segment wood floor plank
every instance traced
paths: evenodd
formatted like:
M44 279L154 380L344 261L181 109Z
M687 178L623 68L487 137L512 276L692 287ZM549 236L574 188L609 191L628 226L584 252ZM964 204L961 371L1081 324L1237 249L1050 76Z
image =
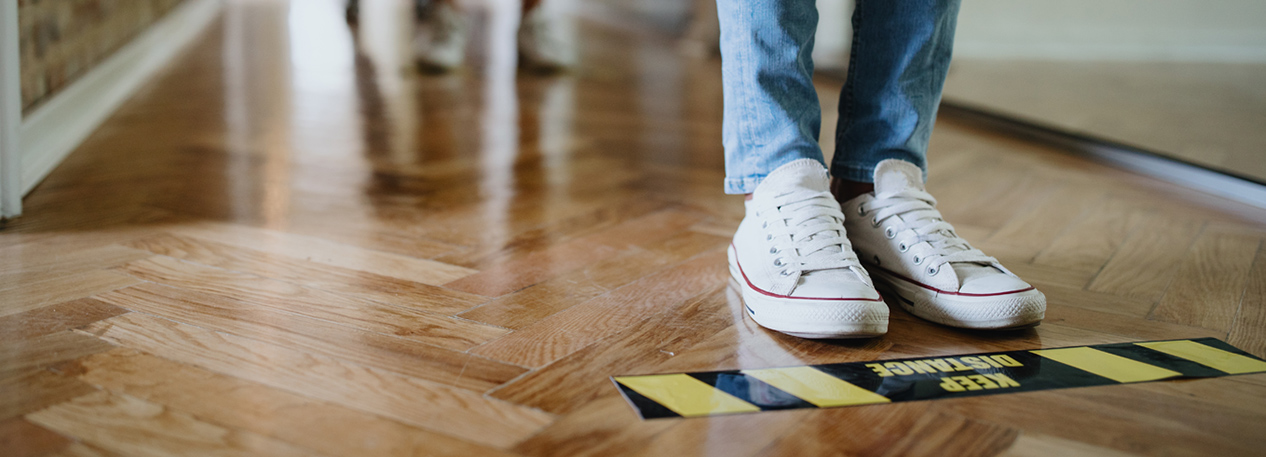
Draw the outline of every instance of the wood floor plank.
M12 247L0 253L0 290L10 289L25 284L63 277L78 273L101 269L150 256L148 252L116 245L110 245L94 248L62 251L39 243L35 246L23 245L18 247L28 248L17 253Z
M0 318L0 345L7 345L34 338L75 328L100 320L128 312L124 309L90 298L83 298L6 316Z
M76 379L58 374L43 368L25 368L0 371L0 391L5 393L0 396L0 419L7 419L15 417L95 391L93 387Z
M1247 414L1260 414L1263 403L1262 394L1266 387L1261 381L1266 381L1266 377L1261 374L1253 375L1204 379L1199 382L1149 383L1130 386L1141 394L1162 397L1175 397L1181 399L1194 399L1209 408L1224 408Z
M561 455L580 457L621 455L643 448L647 441L675 425L675 420L643 420L636 415L623 398L617 395L608 395L587 402L580 408L560 418L537 434L511 448L519 454L537 457L549 457Z
M283 255L291 258L420 283L434 285L442 284L478 272L472 269L431 260L413 257L337 243L316 237L243 226L234 224L204 222L196 224L185 224L171 230L174 234L246 248L261 252Z
M1040 457L1056 455L1074 455L1092 457L1128 457L1138 455L1117 450L1087 444L1072 440L1059 438L1043 435L1026 433L1019 436L1010 448L1003 452L999 457Z
M1142 318L1147 316L1155 306L1156 300L1144 298L1122 296L1110 293L1106 293L1083 290L1079 287L1070 287L1062 285L1044 284L1037 283L1038 289L1046 295L1048 304L1076 307L1104 313L1109 313Z
M74 379L49 371L51 367L74 359L109 350L114 347L96 338L70 331L62 331L16 341L7 341L0 346L0 393L0 419L7 419L93 391L91 387Z
M18 371L33 368L44 368L58 363L103 351L109 350L112 346L92 337L70 331L63 331L25 340L0 345L0 371Z
M509 381L527 370L441 347L454 346L464 350L474 344L469 338L446 329L427 337L434 328L433 324L417 323L418 327L398 337L369 332L327 321L307 317L224 297L152 284L144 284L97 296L103 301L179 322L340 359L479 392L485 391Z
M994 423L1001 423L1038 433L1128 452L1153 455L1252 455L1260 449L1262 438L1253 424L1261 420L1262 412L1250 413L1230 411L1202 403L1199 399L1185 399L1179 396L1132 395L1133 386L1105 386L1062 391L1038 392L1010 395L1005 402L986 402L979 398L958 400L947 406L956 413ZM1039 418L1033 411L1043 411Z
M935 415L927 402L876 406L872 405L816 411L817 414L801 416L795 425L782 434L777 440L762 448L756 455L767 457L782 456L825 455L885 455L902 437L910 434L922 418Z
M310 449L305 449L253 433L225 428L208 423L186 413L166 409L161 406L132 397L102 391L80 397L29 415L28 419L42 426L115 452L139 456L160 456L179 455L202 456L243 455L292 456L321 455Z
M1162 216L1157 215L1145 219L1135 231L1126 238L1088 287L1089 290L1157 301L1163 296L1187 250L1203 228L1204 221L1182 217Z
M493 392L492 396L514 403L527 405L557 414L567 413L602 393L615 394L610 388L609 376L616 374L644 374L664 361L692 346L732 323L729 311L725 306L723 290L717 289L686 301L681 305L668 307L649 318L616 335L575 352L543 368L536 370Z
M35 310L51 305L90 296L95 294L129 286L138 283L136 279L110 271L98 270L90 270L81 273L35 282L20 284L5 290L0 290L0 294L4 299L0 306L0 317L4 317Z
M84 359L79 370L84 381L109 390L175 409L223 426L249 431L297 445L311 447L331 456L400 456L429 455L438 456L507 455L501 451L407 425L375 415L302 396L286 391L162 359L128 349L117 349ZM355 436L347 436L345 428L355 423Z
M1044 324L1052 324L1129 337L1139 340L1153 340L1199 338L1209 337L1223 338L1224 332L1209 329L1147 319L1143 317L1128 316L1110 312L1105 312L1079 307L1048 303Z
M1266 358L1266 243L1258 251L1252 267L1249 271L1247 279L1247 286L1226 341L1259 357Z
M413 425L498 447L510 446L534 433L552 420L553 416L539 411L484 397L469 391L253 340L132 313L99 322L88 327L88 331L117 344L210 370L387 417Z
M977 192L970 201L957 202L952 209L948 208L943 215L957 227L957 223L968 224L986 229L991 233L1006 224L1011 220L1045 198L1057 188L1058 181L1037 173L1022 171L1000 170L997 180L988 185L988 189L982 192Z
M58 269L73 268L78 265L90 265L93 270L151 255L139 250L128 248L117 243L119 237L107 231L79 235L67 234L49 234L33 241L0 247L0 276L17 273L47 271ZM134 229L122 231L143 237L144 231ZM6 231L6 241L12 235ZM12 237L15 241L21 237Z
M1082 272L1097 273L1121 244L1139 225L1145 218L1147 213L1128 204L1114 199L1107 199L1095 207L1088 208L1034 259L1034 264Z
M1151 316L1159 320L1223 331L1229 331L1237 313L1249 279L1248 273L1262 243L1259 237L1213 232L1206 232L1199 237L1182 261L1172 283Z
M204 265L290 282L312 288L404 306L439 303L438 309L466 309L486 300L480 297L431 285L403 280L329 265L325 265L194 238L163 234L131 242L129 246L166 256Z
M683 232L659 243L649 246L645 249L635 248L604 261L531 286L494 300L458 315L464 318L512 329L520 329L558 312L650 274L659 269L682 261L711 249L723 249L728 240L720 237L694 232Z
M1090 205L1094 205L1102 199L1104 190L1096 187L1066 184L1046 195L1042 200L1035 202L1029 210L1018 214L1004 224L987 240L990 246L1003 246L1021 261L1028 263L1044 248L1052 243L1069 224ZM992 248L985 252L995 255Z
M75 442L55 454L51 454L47 457L124 457L124 454L107 451L80 442Z
M622 223L668 208L668 203L647 198L630 198L626 193L603 200L610 200L612 204L601 204L573 216L516 233L499 243L481 243L469 249L439 257L438 260L469 266L478 269L485 269L499 262L547 249L563 241L582 237L605 230Z
M1077 290L1084 289L1099 271L1097 270L1067 268L1059 266L1051 266L1031 263L1027 263L1020 259L1009 257L1005 249L997 249L986 242L978 245L973 243L973 246L979 247L988 254L997 258L1004 266L1023 279L1041 289L1049 284Z
M478 273L444 285L453 289L488 296L500 296L613 256L633 246L656 241L685 230L702 219L697 215L677 210L666 210L629 221L592 235L561 243L546 250L508 259L486 268Z
M924 416L921 420L914 425L913 429L884 454L894 456L935 456L944 455L967 456L994 456L1012 445L1018 434L1017 430L1003 426L970 419L956 414L937 413ZM973 436L971 440L958 439L959 436Z
M651 440L639 446L634 446L611 453L611 455L659 456L668 455L703 455L748 456L755 455L767 444L774 441L806 418L809 414L788 414L784 412L775 414L745 414L713 417L702 420L677 421L672 428L657 435Z
M318 213L303 215L296 215L291 220L286 232L325 239L338 243L418 258L436 258L443 255L466 250L468 247L428 239L418 234L383 226L380 222L358 218L331 218Z
M217 312L227 326L232 320L244 320L278 327L291 325L296 329L334 328L340 326L364 329L388 334L412 341L452 350L463 351L506 334L509 330L461 319L403 309L387 309L396 313L366 326L360 321L326 321L308 317L296 312L297 306L276 305L275 301L264 305L232 298L152 284L142 284L98 295L100 300L133 310L144 310L152 314L162 314L168 311L181 314L175 320L204 318L213 319L208 313ZM261 313L260 307L276 312ZM204 305L200 309L190 304Z
M40 457L59 451L71 444L71 440L46 429L33 424L21 418L13 418L0 421L0 447L8 457Z
M645 312L673 305L723 283L728 274L724 267L724 253L708 253L669 268L559 313L473 350L476 354L526 367L539 367L558 359L616 332L622 327L645 319Z
M333 293L243 273L189 263L166 257L160 256L118 267L119 271L140 279L192 291L224 296L262 306L373 331L404 336L423 333L419 331L435 327L448 328L479 324L461 322L441 315L448 311L467 308L469 302L452 302L441 296L403 306L382 303L370 299ZM473 332L477 334L500 333L489 328Z

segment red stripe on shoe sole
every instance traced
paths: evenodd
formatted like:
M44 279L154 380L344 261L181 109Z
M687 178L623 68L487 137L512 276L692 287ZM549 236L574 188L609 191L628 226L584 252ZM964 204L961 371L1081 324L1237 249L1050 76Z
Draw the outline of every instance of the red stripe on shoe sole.
M741 275L748 286L753 290L763 295L778 298L804 300L839 301L859 301L882 302L882 297L873 299L865 298L830 298L808 297L798 297L776 294L762 289L754 285L746 275L738 258L737 251L732 242L730 248L735 251L734 258Z

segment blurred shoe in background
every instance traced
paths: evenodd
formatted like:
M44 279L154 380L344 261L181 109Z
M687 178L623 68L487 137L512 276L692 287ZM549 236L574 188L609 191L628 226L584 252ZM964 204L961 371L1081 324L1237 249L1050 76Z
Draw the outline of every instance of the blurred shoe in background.
M519 65L524 68L540 71L559 71L573 66L576 60L575 35L570 22L555 8L551 8L543 4L539 4L526 9L517 34L519 57Z
M463 64L468 31L468 25L464 16L452 3L439 1L428 4L419 15L419 21L413 43L413 50L416 61L422 69L432 71L449 71Z

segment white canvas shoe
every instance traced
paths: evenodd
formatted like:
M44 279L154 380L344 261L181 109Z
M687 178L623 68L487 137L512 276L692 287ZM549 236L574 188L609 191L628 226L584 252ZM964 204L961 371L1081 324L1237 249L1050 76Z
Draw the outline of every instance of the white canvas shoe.
M461 12L447 2L434 2L421 14L422 18L416 31L413 43L414 56L418 64L425 69L435 71L447 71L457 68L464 60L468 31L466 21Z
M556 9L549 4L558 2L546 2L529 11L522 19L517 35L520 65L525 68L546 71L555 71L565 69L575 65L576 55L573 25Z
M819 162L811 159L801 159L782 166L766 177L746 203L746 214L737 231L728 252L730 271L740 288L747 313L757 323L769 329L804 338L856 338L882 335L887 331L888 309L852 250L844 229L844 216L828 189L828 172Z
M894 159L879 163L874 174L875 191L855 198L843 204L848 234L858 255L879 286L896 294L902 307L916 316L949 326L980 329L1000 329L1037 325L1044 317L1046 296L1002 266L997 260L972 247L958 235L935 208L936 200L924 190L922 169L908 162Z

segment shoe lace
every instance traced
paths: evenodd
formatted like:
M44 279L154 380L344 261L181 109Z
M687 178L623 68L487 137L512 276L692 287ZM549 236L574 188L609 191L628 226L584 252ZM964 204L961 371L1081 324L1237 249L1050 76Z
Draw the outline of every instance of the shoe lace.
M770 206L756 215L769 214L762 224L769 240L776 242L771 252L780 255L775 261L775 265L784 267L782 273L785 277L798 272L803 274L820 270L843 269L855 266L860 269L860 264L846 236L843 224L844 217L837 202L829 192L793 191L776 197Z
M890 238L895 238L898 233L908 233L898 240L900 250L904 252L921 243L928 243L914 258L916 264L928 264L928 273L935 274L942 265L953 262L971 262L988 264L997 263L996 259L971 246L967 241L958 236L951 224L943 220L939 211L935 209L936 199L925 191L914 189L906 189L895 193L878 195L873 201L861 207L858 211L863 214L873 213L871 220L872 225L877 227L893 216L900 216L901 223L887 228L884 233Z

